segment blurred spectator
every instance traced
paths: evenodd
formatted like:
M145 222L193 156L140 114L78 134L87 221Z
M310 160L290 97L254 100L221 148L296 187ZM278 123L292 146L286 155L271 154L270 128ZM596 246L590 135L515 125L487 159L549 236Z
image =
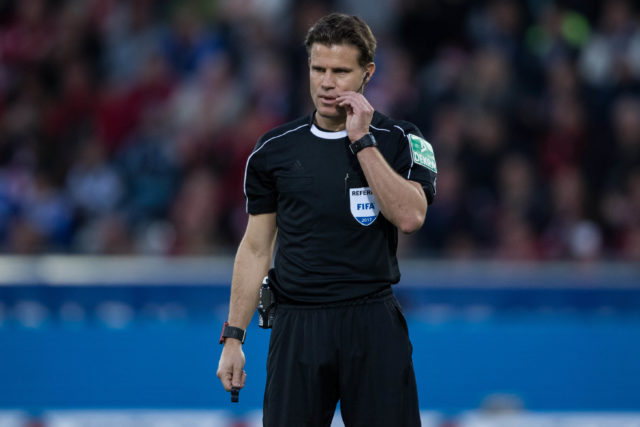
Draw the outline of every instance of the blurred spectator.
M62 83L59 96L53 99L45 112L43 125L46 135L58 145L62 145L66 142L73 139L75 133L82 132L88 127L96 108L95 92L87 64L77 60L72 60L61 65L60 70ZM68 154L69 150L61 147Z
M205 145L210 142L209 138L219 133L221 129L229 123L237 123L238 115L244 105L246 95L235 75L231 59L226 53L215 57L208 57L202 64L194 79L183 80L182 84L178 86L171 100L171 119L175 127L181 132L185 143L191 145ZM195 149L195 147L182 147L186 149Z
M0 47L3 61L10 66L18 67L36 64L44 60L51 50L55 39L50 35L56 32L55 22L49 19L51 6L46 0L25 0L13 2L14 14L5 24L0 33L2 42Z
M473 41L479 46L498 50L512 60L515 60L522 46L521 39L523 31L524 18L522 12L522 2L510 0L490 0L480 7L476 7L469 15L468 24L468 31Z
M509 259L640 259L640 25L635 4L627 0L596 2L521 2L510 0L423 2L414 0L384 1L375 11L359 0L313 2L229 0L210 3L139 0L12 0L1 5L0 28L0 250L6 253L64 252L106 254L131 253L196 254L233 251L247 221L243 197L244 165L258 137L266 130L310 109L302 38L311 23L335 7L364 17L380 34L376 76L365 91L378 110L417 123L435 149L440 173L438 194L422 231L402 241L408 254Z
M438 253L454 239L456 234L463 233L471 233L469 221L470 212L468 212L467 207L458 195L463 191L463 174L461 170L455 167L453 162L444 158L438 162L438 187L439 207L429 211L429 219L418 233L419 242L424 248L428 248L430 253ZM421 248L413 248L414 253Z
M507 57L503 51L489 48L480 48L474 52L469 65L459 87L459 95L463 103L470 108L476 108L481 110L492 110L502 113L507 113L512 105L514 90L512 76L512 71L507 61Z
M375 7L371 7L371 3L367 0L337 0L334 5L336 10L353 15L357 15L365 21L371 28L373 32L379 38L386 38L392 30L397 24L398 15L396 9L400 2L393 0L377 0Z
M175 225L175 239L170 250L172 254L203 254L215 252L219 248L221 241L217 235L219 231L220 209L221 205L219 200L220 196L219 185L215 178L209 170L203 168L194 170L185 180L172 207L171 216L172 221Z
M183 78L193 75L207 58L215 56L223 51L223 41L221 36L208 29L203 22L199 13L191 7L183 5L176 10L171 18L171 26L167 34L162 41L162 48L168 62L176 73Z
M600 19L595 32L589 40L581 53L580 62L580 69L585 79L588 83L601 88L606 88L619 85L628 86L635 84L640 76L640 30L632 3L627 0L608 0L603 3Z
M124 190L121 178L109 162L104 146L99 141L91 138L85 141L73 165L68 174L66 185L71 199L79 214L84 217L101 216L115 211L122 199Z
M552 176L567 167L575 167L580 165L587 146L587 136L583 108L580 100L570 96L558 96L550 100L548 106L549 122L549 128L547 133L543 138L540 144L540 164L545 175Z
M135 253L135 245L133 231L126 220L120 215L116 213L111 213L86 220L83 226L79 228L74 241L74 247L77 252L87 254L96 255L100 254L111 255L126 255Z
M588 39L590 31L590 27L586 18L578 12L564 9L559 5L553 2L540 2L543 8L539 11L537 21L527 30L526 42L530 51L539 58L540 63L544 67L573 58Z
M171 203L175 196L178 185L179 173L174 147L167 138L167 130L165 113L154 109L150 109L145 112L141 125L117 156L116 163L125 183L124 207L128 220L134 225L141 225L150 220L166 217Z
M376 71L378 75L371 85L367 88L367 98L382 111L388 111L391 116L409 119L420 106L419 92L415 90L418 85L415 68L410 53L398 46L390 45L378 51L378 67ZM395 82L389 87L383 82Z
M9 222L7 225L9 232L7 239L8 248L12 253L22 255L33 255L50 249L47 245L45 236L37 230L34 224L30 222L25 218L17 217Z
M160 43L163 33L163 23L157 19L155 6L159 4L151 0L137 0L133 1L125 1L111 2L112 9L108 12L103 35L106 51L103 59L109 82L129 82L135 79L150 55L157 54L160 50Z
M608 164L611 168L608 178L609 183L618 188L626 184L626 180L630 173L640 165L640 98L633 96L623 96L615 100L612 109L613 134L614 144L610 145L610 151L614 156L609 155L609 159L603 159L605 162L609 160Z
M497 229L498 240L495 252L496 258L504 260L521 261L530 261L539 259L540 257L534 232L531 224L524 218L511 211L507 211L502 213L499 218Z
M559 259L582 255L583 251L582 244L591 245L591 241L583 241L579 239L586 232L591 233L592 228L583 228L589 224L586 215L586 208L587 204L585 182L580 173L575 167L568 167L559 171L552 177L551 188L551 220L544 232L542 241L544 256L549 259Z
M623 248L623 255L622 259L628 261L637 263L640 262L640 227L636 224L629 230L627 235L625 236Z
M70 245L72 229L72 213L69 202L61 190L53 181L52 176L46 171L40 170L35 173L33 181L19 202L18 208L20 216L12 233L12 239L22 246L22 252L37 252L40 245L48 242L52 250L65 251Z

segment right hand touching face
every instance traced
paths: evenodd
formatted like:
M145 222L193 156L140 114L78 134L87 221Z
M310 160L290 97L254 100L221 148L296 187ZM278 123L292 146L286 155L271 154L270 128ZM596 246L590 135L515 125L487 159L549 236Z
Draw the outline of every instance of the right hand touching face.
M225 342L218 366L217 375L226 391L230 391L232 387L243 388L246 380L246 373L243 369L245 364L245 358L240 341L230 338L225 341Z

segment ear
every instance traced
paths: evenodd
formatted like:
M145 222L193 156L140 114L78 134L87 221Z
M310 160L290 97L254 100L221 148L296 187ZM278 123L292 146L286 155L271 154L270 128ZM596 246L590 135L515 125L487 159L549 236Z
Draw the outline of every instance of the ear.
M368 83L371 79L374 73L376 68L375 63L371 62L364 67L365 73L365 82Z

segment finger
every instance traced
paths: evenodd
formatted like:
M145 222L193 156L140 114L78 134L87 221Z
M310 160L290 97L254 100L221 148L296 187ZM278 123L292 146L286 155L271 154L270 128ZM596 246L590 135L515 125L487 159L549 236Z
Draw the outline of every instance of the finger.
M361 94L356 92L350 91L346 91L348 92L343 92L338 94L336 98L337 100L350 99L354 101L354 102L359 101L363 101L367 104L367 101L365 97Z
M351 104L356 102L356 98L353 96L349 95L345 95L343 96L338 96L336 99L337 102L342 103L349 103Z
M342 105L347 103L351 103L352 101L349 97L345 96L338 96L337 98L336 96L336 101L340 104Z
M340 92L336 95L340 96L353 95L358 95L360 94L354 91L342 91L344 92Z
M244 387L246 382L246 379L247 375L245 371L243 371L242 374L241 387Z
M365 112L370 109L370 105L367 100L363 96L356 94L356 96L351 96L337 97L338 105L344 106L349 105L354 111L361 112Z
M235 388L236 387L242 388L244 386L243 375L244 371L243 371L241 366L239 366L235 365L233 371L232 384Z
M230 391L232 386L232 375L229 371L220 375L218 375L223 386L226 391Z
M353 114L354 110L353 109L349 104L344 104L346 105L340 105L340 107L344 109L346 112L346 113L350 115Z
M337 102L337 106L346 110L349 112L353 111L353 107L351 102L350 101L345 99L346 100L339 101Z
M356 103L351 99L346 98L341 101L338 102L338 106L344 108L349 112L355 112L360 111L360 110Z

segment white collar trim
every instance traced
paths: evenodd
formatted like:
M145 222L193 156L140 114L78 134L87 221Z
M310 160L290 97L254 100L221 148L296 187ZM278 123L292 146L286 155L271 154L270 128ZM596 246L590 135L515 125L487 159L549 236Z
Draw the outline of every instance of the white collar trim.
M348 136L346 129L344 130L333 132L324 131L320 129L314 124L312 124L310 129L312 134L320 138L327 139L339 139L344 138Z

